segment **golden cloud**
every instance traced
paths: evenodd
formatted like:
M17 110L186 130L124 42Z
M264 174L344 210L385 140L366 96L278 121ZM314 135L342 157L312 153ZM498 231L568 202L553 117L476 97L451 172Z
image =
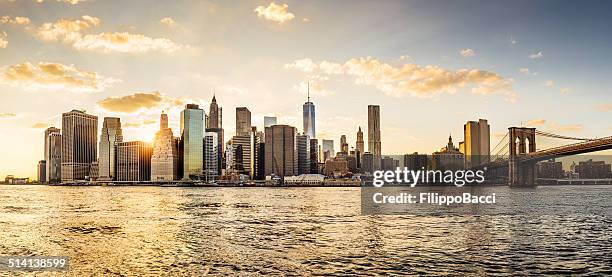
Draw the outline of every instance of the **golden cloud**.
M597 108L598 110L606 112L612 111L612 103L610 103L606 104L598 105Z
M0 71L0 83L7 84L13 86L20 86L29 89L41 89L83 91L101 91L117 80L98 75L97 73L83 70L78 68L73 65L66 65L59 63L40 62L36 64L25 62L7 67Z
M159 92L138 92L124 96L112 97L106 98L98 102L99 106L109 111L127 113L132 113L137 111L141 109L145 109L157 107L161 105L164 99Z
M534 119L527 122L528 127L529 126L537 126L544 125L546 121L547 120L541 119Z
M4 16L0 17L0 23L3 24L22 25L26 25L30 23L30 19L27 17L23 17L19 16L11 18L12 17L7 16Z
M85 2L87 0L56 0L56 2L60 2L70 4L75 5L81 2ZM42 3L46 1L45 0L34 0L38 3Z
M15 113L8 113L4 112L6 113L0 113L0 119L11 118L13 118L17 116Z
M254 10L257 14L258 17L262 18L282 24L287 21L289 21L295 18L295 14L288 12L288 4L281 4L279 5L273 2L271 2L267 7L263 6L259 6Z
M173 27L177 25L176 21L175 21L170 17L165 17L160 20L160 23L165 25L169 27Z
M462 89L468 89L475 94L487 95L498 92L503 92L509 101L515 101L516 95L511 89L512 81L504 78L495 73L483 70L471 69L448 70L434 65L421 66L410 63L404 64L398 67L380 61L371 57L350 59L344 63L337 63L325 61L316 63L309 59L297 60L284 66L285 68L296 69L306 72L312 72L330 75L344 75L354 77L355 84L373 86L388 95L399 96L408 95L418 97L432 97L442 93L453 94Z
M1 34L0 32L0 48L6 48L8 45L8 41L6 40L7 36L6 32L2 32Z
M32 125L31 128L36 129L44 129L48 127L48 124L46 123L36 123Z
M38 28L37 36L43 40L50 41L61 41L69 45L78 50L87 50L98 51L106 53L111 52L134 53L143 53L151 51L158 51L172 53L182 49L184 46L165 38L153 38L140 34L134 34L126 32L114 32L94 34L85 34L84 32L89 29L100 25L100 20L95 17L85 15L79 19L73 20L61 19L54 23L45 23Z
M127 128L139 128L143 127L147 125L151 125L157 123L157 120L154 120L150 119L148 120L144 120L140 122L131 122L122 124L122 127Z
M559 124L551 123L550 126L553 132L574 132L579 131L583 129L583 125L579 124L557 125Z

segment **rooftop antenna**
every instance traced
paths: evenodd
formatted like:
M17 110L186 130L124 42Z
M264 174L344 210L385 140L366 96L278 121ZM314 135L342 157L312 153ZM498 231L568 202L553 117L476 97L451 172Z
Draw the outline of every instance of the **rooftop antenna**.
M309 87L309 81L307 84L308 90L307 88L307 93L308 101L306 102L310 102L309 89L310 85Z

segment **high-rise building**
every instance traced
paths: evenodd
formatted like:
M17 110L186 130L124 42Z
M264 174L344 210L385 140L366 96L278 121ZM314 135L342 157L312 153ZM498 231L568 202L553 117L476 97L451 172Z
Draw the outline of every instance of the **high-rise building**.
M318 174L319 172L319 158L318 151L319 147L317 139L310 139L309 143L310 145L310 173L313 174Z
M236 136L250 136L251 130L251 112L245 107L237 107L236 110Z
M296 136L297 149L298 159L298 175L306 174L310 173L310 166L311 168L310 159L310 149L309 136L303 133Z
M315 127L315 105L310 101L309 90L309 83L308 86L308 94L307 101L303 106L303 130L305 134L311 138L316 138Z
M37 169L37 179L39 183L43 183L46 182L47 177L46 176L46 160L41 160L38 162Z
M329 159L333 158L335 155L334 146L334 142L333 140L329 140L323 139L322 142L322 146L323 158L322 162L324 162Z
M98 117L87 114L83 111L73 110L62 114L62 150L61 160L62 162L61 171L62 181L85 180L89 173L90 166L93 161L97 160L97 145Z
M204 148L204 177L206 181L215 181L219 175L220 161L219 157L222 153L219 153L219 147L218 132L205 132L203 140Z
M356 147L357 154L356 152L356 154L359 161L360 155L362 155L364 152L364 144L363 133L361 129L361 127L359 127L357 134Z
M273 125L275 126L265 128L265 171L267 176L272 175L283 176L293 176L297 174L298 168L298 158L296 146L296 128L288 125Z
M480 119L477 121L468 121L464 126L464 142L465 166L468 168L489 162L490 156L490 127L486 119Z
M228 143L234 146L234 163L238 162L242 163L239 165L234 165L238 172L237 173L248 175L252 178L254 171L254 161L255 163L254 154L254 133L248 133L250 134L240 136L236 136L232 137ZM241 150L238 152L235 150L237 149ZM239 158L238 155L242 155Z
M408 168L410 170L418 170L429 169L428 156L425 154L420 154L417 152L412 153L414 154L405 154L403 158L404 158L404 167Z
M341 135L340 142L340 146L341 152L347 155L349 154L349 146L347 142L346 135Z
M151 181L170 181L177 180L179 175L179 146L178 141L174 139L172 130L168 126L168 115L162 112L160 116L160 129L155 135L151 160Z
M61 134L61 130L54 127L50 127L45 130L45 151L44 155L46 168L45 172L46 174L46 180L41 180L51 183L53 183L61 181L61 157L62 153L61 151L62 147Z
M147 143L139 141L132 141L128 142L121 142L117 143L117 181L149 181L151 178L151 159L153 150L151 145Z
M224 129L222 128L206 128L205 131L207 133L216 133L217 142L216 144L218 148L217 150L218 156L217 154L218 158L217 164L218 170L217 174L219 177L222 173L222 169L224 168L224 150L225 152L224 143Z
M265 180L265 141L260 139L260 143L256 144L257 154L256 159L257 161L256 166L255 175L254 179L259 180Z
M449 134L448 142L446 146L440 149L440 151L434 152L432 155L432 168L439 170L456 170L463 169L464 165L464 155L454 145L451 137Z
M381 170L389 171L393 171L400 166L399 165L399 161L388 156L386 156L381 159Z
M116 143L124 141L123 139L120 119L115 117L105 117L103 121L103 126L101 131L99 145L98 172L100 181L108 181L116 179Z
M270 127L277 124L277 118L275 117L268 116L264 116L264 128L266 127Z
M380 106L376 105L369 105L368 108L368 151L373 154L373 164L374 170L380 170L381 156L381 142L380 119Z
M204 111L195 104L187 104L185 108L181 113L180 123L182 144L183 164L183 179L199 179L203 172L203 145L202 141L204 132Z
M209 112L208 120L206 126L206 128L222 128L222 107L219 107L216 100L216 96L214 94L210 105Z

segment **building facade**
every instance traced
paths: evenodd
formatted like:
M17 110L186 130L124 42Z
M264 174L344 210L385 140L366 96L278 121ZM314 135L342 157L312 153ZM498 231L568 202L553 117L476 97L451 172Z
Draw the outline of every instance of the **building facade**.
M308 97L307 102L304 103L303 108L303 130L306 135L310 138L316 138L315 123L315 105L310 101L309 92L308 90Z
M64 182L79 180L85 180L89 175L90 164L97 159L98 117L87 114L83 111L73 110L62 114L62 145L61 149L62 153L61 158L62 163L61 168L61 180Z
M45 151L44 155L46 168L45 173L46 173L46 177L45 181L49 183L55 183L61 181L61 154L62 156L61 148L62 150L61 132L59 128L51 127L45 130Z
M361 127L360 126L357 133L356 146L356 155L358 158L359 161L360 159L360 154L361 156L364 152L364 144L363 133L361 129Z
M237 107L236 110L236 136L250 136L251 130L251 112L245 107Z
M333 158L335 156L334 145L334 141L332 140L323 139L322 142L322 147L323 157L322 162L324 162L329 159Z
M468 121L464 126L464 145L463 145L465 157L465 167L468 168L489 162L490 158L490 127L486 119L480 119L477 121Z
M195 104L187 104L181 114L180 121L183 161L183 179L199 179L203 172L203 145L202 141L204 133L204 111Z
M298 167L298 160L296 140L296 128L288 125L273 125L275 126L265 128L265 168L266 176L273 175L284 177L297 175Z
M219 158L221 154L219 151L219 147L218 132L205 132L203 140L204 148L204 181L213 181L217 180L219 176L220 164L220 160Z
M381 160L382 156L381 151L381 141L380 118L380 106L376 105L368 105L368 151L373 154L373 164L374 170L379 170L381 167Z
M153 143L153 148L151 160L151 181L171 181L179 179L179 146L178 141L174 139L172 130L168 126L168 118L167 114L163 113L160 116L160 128L156 134Z
M449 134L448 142L446 146L437 151L432 154L432 168L440 170L457 170L464 169L464 155L455 147L451 137Z
M116 179L116 144L123 141L123 138L120 119L115 117L104 117L103 124L101 131L99 145L98 172L100 181L110 181Z
M303 133L296 136L297 149L298 159L298 175L305 174L309 174L311 165L310 158L310 140L308 135Z
M272 125L277 125L277 118L275 117L268 116L264 116L264 128L274 126Z
M147 143L139 141L131 141L129 142L121 142L117 143L117 181L149 181L151 178L151 160L153 149L151 145Z
M47 179L46 174L46 160L41 160L38 162L37 169L37 179L39 183L43 183L46 182Z

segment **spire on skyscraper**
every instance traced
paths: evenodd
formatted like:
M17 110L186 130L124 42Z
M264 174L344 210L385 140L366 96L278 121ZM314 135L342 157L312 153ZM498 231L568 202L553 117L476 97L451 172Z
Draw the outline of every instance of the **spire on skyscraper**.
M310 102L309 90L310 86L308 81L307 86L307 102Z

